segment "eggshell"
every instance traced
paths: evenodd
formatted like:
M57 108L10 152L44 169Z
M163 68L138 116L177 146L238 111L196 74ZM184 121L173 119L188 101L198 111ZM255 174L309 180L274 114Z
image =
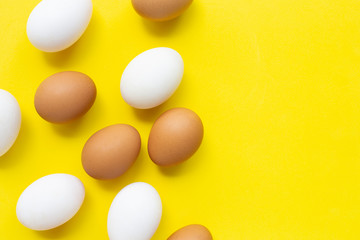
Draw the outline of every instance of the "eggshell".
M41 83L38 88L35 95L35 101L34 101L36 110L41 117L46 120L53 123L65 123L76 119L82 116L90 109L94 102L96 97L96 87L92 79L83 73L71 71L64 72L60 72L50 76Z
M20 130L21 122L21 114L19 105L17 101L14 96L5 90L0 89L0 157L6 153L12 146L17 138Z
M110 240L150 240L153 235L156 231L160 222L162 213L162 205L160 197L156 190L149 184L141 182L137 182L128 185L119 192L113 201L109 210L107 227Z
M47 52L57 52L66 49L75 43L82 35L85 31L91 19L93 6L91 0L42 0L32 11L28 19L27 26L27 34L30 41L34 46L40 50Z
M167 240L211 240L213 239L212 236L210 232L207 228L202 225L196 224L192 224L194 225L189 225L182 228L173 233Z
M148 152L151 159L154 163L160 166L171 166L182 162L188 159L198 150L203 138L203 125L201 120L195 112L185 108L174 108L163 113L155 122L150 132L148 143Z
M191 4L193 0L132 0L132 4L136 12L141 16L150 20L157 21L165 21L173 19L181 15Z
M182 58L178 52L170 48L161 47L148 50L135 57L128 65L124 71L121 79L120 88L123 99L130 105L136 108L143 109L153 108L161 104L171 97L171 96L176 90L182 80L184 69L184 64Z
M82 153L82 164L88 175L97 179L112 179L118 177L127 171L132 166L139 154L141 145L141 139L137 130L132 126L124 124L118 124L109 126L98 131L89 138L84 147Z
M24 226L34 230L48 230L60 226L72 218L79 210L83 202L85 195L84 185L82 183L77 177L67 174L51 174L53 175L48 175L37 180L26 188L21 195L17 203L16 210L17 218Z

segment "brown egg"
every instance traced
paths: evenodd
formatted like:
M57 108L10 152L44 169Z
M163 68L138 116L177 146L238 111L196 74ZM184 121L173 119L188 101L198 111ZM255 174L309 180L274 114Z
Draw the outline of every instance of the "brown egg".
M136 12L143 17L155 21L165 21L173 19L181 15L191 4L193 0L132 0L132 4Z
M112 179L118 177L127 171L132 166L139 154L141 145L141 140L138 131L132 126L125 124L115 124L101 129L90 137L84 146L82 153L82 165L87 174L96 179Z
M195 224L191 225L189 225L182 228L173 233L167 240L211 240L213 239L211 234L207 228L201 225Z
M198 150L203 138L203 126L201 120L195 112L185 108L174 108L163 113L155 122L150 132L148 143L148 152L151 159L154 163L160 166L169 166L177 164L186 160L192 156Z
M67 71L65 72L60 72L53 75L44 80L39 86L35 95L35 106L36 110L41 117L46 120L53 123L65 123L76 119L82 116L90 109L94 102L96 97L96 87L92 79L83 73L71 71Z

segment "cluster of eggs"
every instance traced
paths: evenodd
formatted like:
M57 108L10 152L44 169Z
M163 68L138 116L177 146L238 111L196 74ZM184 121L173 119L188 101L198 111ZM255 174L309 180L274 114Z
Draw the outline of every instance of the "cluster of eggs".
M138 55L128 64L121 77L120 86L121 96L130 106L140 109L153 108L165 102L175 92L183 77L184 65L181 55L173 49L161 47L148 50ZM85 196L84 184L76 177L68 174L53 174L41 178L34 182L23 191L17 203L16 212L19 221L25 226L34 230L48 230L59 226L71 219L81 207ZM91 0L42 0L30 14L27 25L27 34L30 41L36 48L48 52L56 52L66 49L78 40L86 29L90 21L93 9ZM160 222L162 213L162 204L159 194L150 184L137 182L128 185L119 192L111 204L108 216L108 234L110 239L149 240L155 232ZM139 155L141 143L140 134L133 126L126 124L115 124L104 128L93 134L84 145L81 158L83 168L90 177L102 180L117 178L126 172L134 163ZM95 101L97 92L94 81L87 75L79 72L67 71L57 73L44 80L37 89L34 100L36 111L44 120L58 124L67 123L83 116L92 106ZM183 108L173 108L161 114L152 126L148 140L148 153L152 161L159 166L173 166L190 158L200 146L203 136L203 124L198 115L189 109ZM6 153L15 141L20 130L21 120L20 108L15 98L5 90L0 90L0 156ZM188 8L193 0L132 0L133 8L142 16L153 21L163 21L175 18ZM213 238L205 226L195 224L184 227L170 236L167 240L209 240Z

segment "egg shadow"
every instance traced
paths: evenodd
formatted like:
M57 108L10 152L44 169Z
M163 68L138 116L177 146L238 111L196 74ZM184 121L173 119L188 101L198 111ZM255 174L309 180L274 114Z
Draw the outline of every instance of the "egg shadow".
M152 34L159 36L165 36L169 35L176 30L176 26L181 22L181 16L172 20L161 22L157 22L142 18L142 23L146 30Z
M128 182L120 176L120 177L114 179L108 180L100 180L94 179L99 186L103 189L110 192L118 192L124 187L128 184Z
M174 166L166 166L168 167L158 166L159 173L160 172L164 175L170 177L174 177L178 176L182 174L186 171L185 168L186 170L187 161L191 161L192 160L188 160L184 162Z
M100 16L94 8L93 15L87 28L81 37L72 45L68 48L64 50L57 52L43 52L44 57L47 61L47 62L56 67L62 67L66 66L77 52L86 47L89 50L82 53L86 52L91 53L91 46L95 45L95 41L97 34L97 30L100 24ZM82 54L82 58L85 58L84 54Z
M160 115L160 114L164 112L167 107L167 104L165 103L162 104L156 107L149 109L139 109L133 108L133 111L136 116L141 120L147 122L154 122Z
M70 220L64 224L56 228L48 230L42 231L36 231L36 234L42 237L42 238L53 239L58 239L62 238L71 232L71 231L70 227L67 226L72 224L71 223L73 219L72 219ZM75 215L74 218L76 217Z
M31 133L29 133L29 129L27 121L25 116L22 114L21 126L20 129L19 134L17 138L12 146L4 155L0 157L0 168L5 168L10 167L14 165L19 164L21 160L25 160L26 158L27 149L29 145L28 142L32 140L27 136L31 136Z
M81 40L80 38L75 44L68 48L59 52L43 52L43 54L48 63L49 63L54 66L59 67L60 67L64 66L74 53L75 49Z
M86 217L85 213L90 211L91 206L89 206L89 201L87 196L86 195L84 201L78 212L68 221L62 225L53 229L42 231L35 231L35 233L39 236L43 238L52 239L57 239L66 238L67 235L69 235L75 230L79 228L79 225L83 223Z
M159 37L165 37L175 33L181 26L181 25L186 24L187 21L193 21L193 19L198 18L199 14L198 5L196 1L194 1L184 13L183 13L178 17L174 19L166 21L153 21L143 18L142 19L142 23L146 31L150 33Z
M74 135L76 135L76 133L80 131L80 127L82 124L84 120L83 118L80 118L68 123L53 124L55 123L49 123L55 132L56 132L60 135L64 136L65 137L70 137Z

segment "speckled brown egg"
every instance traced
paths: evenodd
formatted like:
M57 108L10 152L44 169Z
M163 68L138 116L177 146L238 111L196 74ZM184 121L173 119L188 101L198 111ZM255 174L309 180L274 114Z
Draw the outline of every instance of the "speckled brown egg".
M155 122L150 132L148 143L148 152L151 159L154 163L160 166L171 166L182 162L190 158L198 149L203 139L203 125L201 120L197 114L190 110L185 108L174 108L163 113Z
M173 19L181 15L191 4L193 0L132 0L132 4L136 12L141 16L150 20L157 21L165 21Z
M141 139L137 130L132 126L125 124L115 124L101 129L90 137L84 146L82 153L82 165L87 174L96 179L112 179L120 176L123 174L133 165L139 154L141 145Z
M36 110L41 117L46 120L53 123L65 123L81 117L92 107L96 97L96 86L90 77L80 72L68 71L60 72L50 76L40 84L36 92L34 101Z
M182 228L173 233L167 240L211 240L213 239L212 236L210 232L207 228L202 225L196 224L192 224L194 225L189 225Z

